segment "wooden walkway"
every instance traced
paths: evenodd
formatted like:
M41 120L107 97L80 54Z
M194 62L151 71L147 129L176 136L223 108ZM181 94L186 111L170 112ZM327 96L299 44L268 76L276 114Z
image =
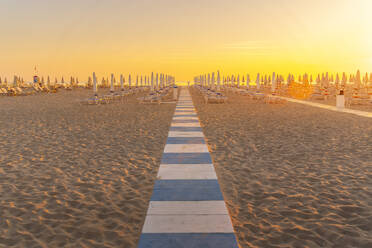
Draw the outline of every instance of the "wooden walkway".
M218 182L214 168L194 106L188 90L182 88L171 125L167 141L151 199L139 243L137 248L234 248L238 247L230 218Z

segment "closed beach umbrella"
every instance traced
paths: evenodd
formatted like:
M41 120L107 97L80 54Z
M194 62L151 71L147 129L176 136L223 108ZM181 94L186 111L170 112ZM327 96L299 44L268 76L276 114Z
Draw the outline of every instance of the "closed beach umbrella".
M338 73L336 75L335 85L337 89L339 87L339 83L340 81Z
M154 74L152 71L151 76L151 89L153 92L154 88Z
M128 84L130 88L131 86L131 75L129 73L128 80Z
M220 72L218 71L217 71L217 88L219 91L220 87L221 80L220 76Z
M114 91L114 74L111 74L111 79L110 92L113 93Z
M354 82L356 87L359 88L360 88L361 82L361 78L360 71L358 70L354 81L356 82Z
M260 75L258 72L256 82L256 87L259 91L260 87Z
M94 96L95 96L99 95L97 93L97 79L94 71L93 74L93 90Z
M246 82L246 86L249 87L250 81L250 77L248 73L247 75Z
M272 86L271 90L273 93L276 89L276 85L275 72L273 72L272 77Z
M213 88L215 88L215 76L213 71L211 78L212 89Z
M123 92L124 88L124 85L123 76L121 73L120 78L120 83L121 89Z
M156 77L156 88L158 91L159 87L159 76L157 72Z

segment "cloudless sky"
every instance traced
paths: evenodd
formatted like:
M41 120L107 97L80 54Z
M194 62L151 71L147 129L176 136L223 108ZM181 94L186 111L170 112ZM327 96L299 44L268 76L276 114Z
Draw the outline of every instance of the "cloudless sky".
M326 71L333 72L354 72L359 68L363 72L372 71L372 0L173 0L0 0L0 77L11 79L15 73L30 81L36 64L40 75L55 77L78 76L82 82L94 71L101 77L114 73L148 74L152 71L172 74L179 80L190 80L197 74L219 70L223 73L268 73L274 71L285 74L291 72L296 74L307 72L314 73Z

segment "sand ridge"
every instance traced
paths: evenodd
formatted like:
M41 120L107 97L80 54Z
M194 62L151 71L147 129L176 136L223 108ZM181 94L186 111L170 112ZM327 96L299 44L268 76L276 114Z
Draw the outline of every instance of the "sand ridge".
M243 96L228 94L229 104L205 104L195 89L193 99L203 128L224 196L228 206L240 247L372 247L372 241L372 152L372 123L370 119L293 103L279 104L270 104L258 103Z
M174 109L175 104L153 105L142 105L137 103L136 96L128 97L126 102L119 102L106 105L92 106L81 106L78 101L92 94L87 90L80 89L72 91L63 91L56 94L46 94L23 97L0 98L0 133L2 138L0 144L0 247L136 247L150 198Z

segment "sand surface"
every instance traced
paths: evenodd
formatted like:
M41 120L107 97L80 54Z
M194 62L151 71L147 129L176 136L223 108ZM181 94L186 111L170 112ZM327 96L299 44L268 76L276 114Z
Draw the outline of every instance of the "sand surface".
M21 97L0 97L0 247L136 247L138 241L167 136L170 123L174 110L175 104L149 105L136 104L136 96L127 97L129 101L97 106L81 106L78 101L90 95L91 91L80 89L72 91L62 91L56 94L43 94Z
M211 154L239 243L243 247L372 247L372 119L316 108L299 104L291 103L273 105L255 102L247 97L229 94L229 104L205 104L195 89L192 96L210 149Z

